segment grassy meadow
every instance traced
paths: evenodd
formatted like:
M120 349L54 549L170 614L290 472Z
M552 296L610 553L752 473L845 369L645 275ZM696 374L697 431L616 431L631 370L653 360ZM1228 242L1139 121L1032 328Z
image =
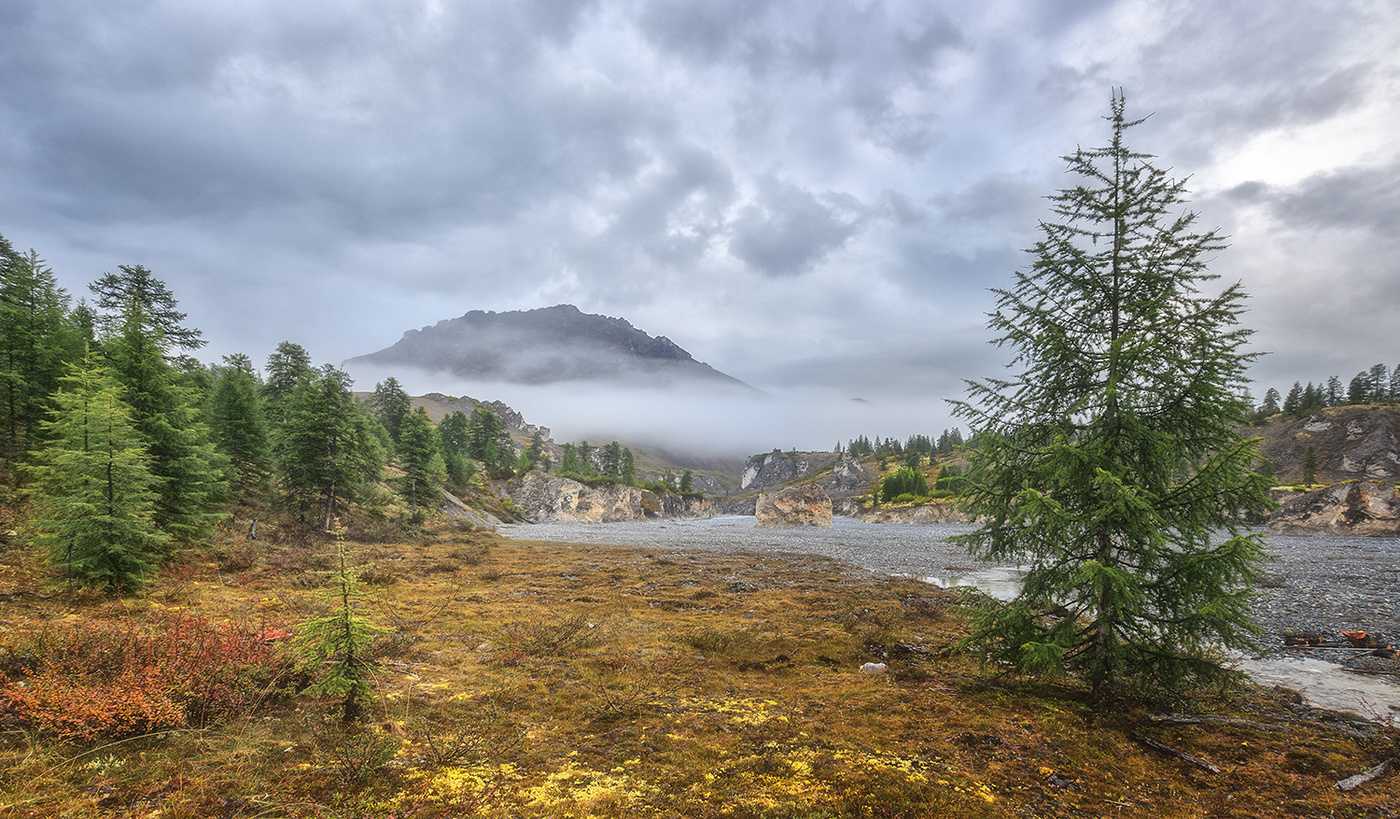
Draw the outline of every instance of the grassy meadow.
M347 540L365 593L354 606L381 629L372 647L373 697L364 723L341 724L336 699L315 700L305 692L319 670L296 663L291 639L300 622L330 610L326 579L335 547L323 536L264 522L255 542L230 527L209 549L177 559L141 596L118 598L53 587L28 550L9 549L0 568L0 819L52 817L765 817L1394 816L1400 809L1400 774L1393 772L1345 793L1335 784L1400 753L1400 730L1346 716L1309 713L1288 693L1262 690L1214 691L1175 703L1093 703L1075 682L1004 679L955 647L978 595L883 577L811 556L726 555L513 541L439 521L420 529L353 526ZM1147 743L1150 739L1219 768L1217 773ZM866 662L885 663L885 673L861 673Z

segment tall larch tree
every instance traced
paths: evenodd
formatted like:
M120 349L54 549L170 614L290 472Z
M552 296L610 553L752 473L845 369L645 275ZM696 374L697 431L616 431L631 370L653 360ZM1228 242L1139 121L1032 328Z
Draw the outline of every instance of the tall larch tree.
M354 498L363 487L378 478L383 468L384 454L371 428L371 420L357 405L350 390L351 381L345 373L327 366L318 377L297 387L287 402L287 420L279 427L274 439L281 483L286 496L304 521L314 505L319 507L318 522L322 529L330 530L340 501Z
M272 428L277 428L287 420L289 399L297 389L315 379L317 374L309 354L302 346L290 341L282 341L267 359L263 392L267 417Z
M56 284L55 275L32 250L27 254L16 253L5 237L0 236L0 462L17 463L38 441L38 436L67 363L76 361L83 353L78 334L67 319L68 294Z
M387 433L391 442L395 445L399 444L402 427L413 408L411 398L404 390L396 378L391 376L376 384L375 389L368 400L368 405Z
M184 351L193 351L206 345L199 329L184 327L186 313L178 310L178 302L165 284L154 276L150 270L140 265L120 265L117 273L106 273L88 286L96 298L98 327L108 336L118 333L133 304L145 315L150 326L156 329L169 347Z
M144 442L133 422L131 410L122 399L122 389L96 354L91 352L63 378L51 419L43 423L50 443L35 456L30 494L39 510L37 543L46 550L51 564L71 583L130 591L146 586L166 550L168 537L156 526L155 512L157 477L149 470Z
M213 507L225 496L227 460L211 442L208 428L202 420L197 396L181 384L179 376L164 357L167 350L161 329L149 321L140 304L130 302L120 332L103 346L106 358L130 405L134 424L145 440L153 473L158 479L155 521L176 543L189 544L208 535L221 516Z
M1248 412L1245 368L1256 355L1245 350L1249 331L1238 326L1244 295L1237 285L1207 296L1207 261L1224 246L1216 232L1198 232L1195 213L1181 210L1186 186L1124 143L1125 132L1142 122L1127 120L1122 95L1111 101L1111 141L1104 148L1079 150L1065 158L1075 183L1050 198L1055 219L1042 222L1030 264L999 297L990 321L998 345L1012 349L1011 377L969 382L969 398L955 409L972 422L979 443L965 489L967 510L980 527L960 540L979 558L1030 566L1018 597L1007 606L983 610L968 640L991 660L1032 675L1077 671L1098 697L1128 690L1170 692L1228 674L1219 651L1252 646L1248 593L1262 553L1261 536L1248 530L1244 516L1268 512L1267 481L1255 473L1257 441L1240 438L1237 424Z
M207 416L212 438L217 448L230 461L233 482L240 498L260 495L267 489L271 468L271 453L260 395L261 384L249 358L241 353L223 357L224 365L216 369L216 379L207 405Z
M406 415L399 426L399 439L396 449L396 457L404 474L400 481L400 491L405 500L409 501L411 519L416 522L420 519L420 507L434 508L440 500L439 487L446 477L444 462L439 451L438 438L425 408L419 407Z

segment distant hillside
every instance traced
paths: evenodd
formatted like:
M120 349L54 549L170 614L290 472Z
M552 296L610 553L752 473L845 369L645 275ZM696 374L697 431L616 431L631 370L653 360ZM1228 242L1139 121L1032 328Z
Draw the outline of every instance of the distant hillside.
M1302 477L1302 465L1308 446L1313 448L1317 458L1317 480L1323 484L1355 479L1370 479L1392 482L1400 478L1400 408L1381 406L1344 406L1320 409L1298 418L1275 415L1260 426L1244 429L1244 435L1263 438L1261 453L1274 468L1277 480L1283 484L1297 483Z
M417 330L408 330L395 345L348 362L384 366L405 366L427 371L443 372L467 379L537 385L574 381L622 382L634 386L710 385L752 390L748 385L701 362L664 336L652 337L623 319L583 313L570 304L532 310L497 313L476 311Z

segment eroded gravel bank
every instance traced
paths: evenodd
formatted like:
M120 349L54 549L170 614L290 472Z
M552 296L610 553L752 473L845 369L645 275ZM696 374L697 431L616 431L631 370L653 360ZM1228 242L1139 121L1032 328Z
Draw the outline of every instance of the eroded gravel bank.
M754 529L752 517L728 516L704 520L631 523L518 525L502 527L501 533L509 538L706 551L820 554L884 574L899 574L953 582L995 567L978 563L946 538L972 527L954 524L871 524L839 517L831 529ZM1257 590L1255 611L1267 644L1280 644L1282 633L1316 631L1337 642L1339 630L1363 630L1400 646L1400 540L1376 538L1323 538L1268 536L1264 578Z

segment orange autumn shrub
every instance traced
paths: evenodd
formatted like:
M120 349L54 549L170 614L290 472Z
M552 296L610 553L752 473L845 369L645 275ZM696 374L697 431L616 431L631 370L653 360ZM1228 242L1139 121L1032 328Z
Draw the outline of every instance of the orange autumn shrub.
M212 624L206 619L182 615L160 619L145 629L131 624L86 623L55 628L27 640L22 646L4 645L2 654L11 660L0 667L0 715L22 726L70 740L112 738L217 722L249 710L278 690L289 666L279 642L280 629L259 630L247 624Z

